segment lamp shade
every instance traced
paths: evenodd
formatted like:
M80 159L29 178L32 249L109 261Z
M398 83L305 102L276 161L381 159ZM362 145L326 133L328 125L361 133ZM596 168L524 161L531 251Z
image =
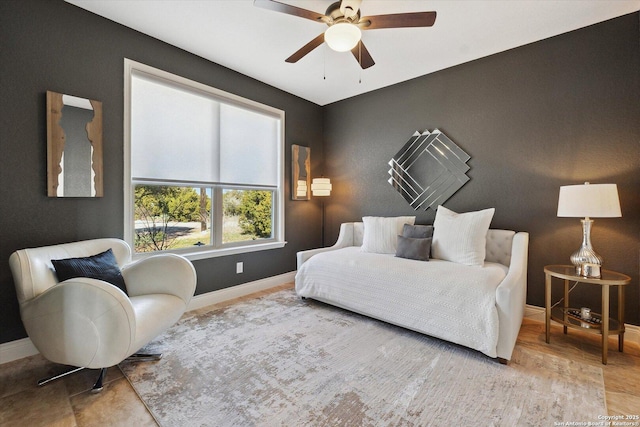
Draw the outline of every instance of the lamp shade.
M332 189L332 186L329 178L314 178L311 185L311 188L313 196L329 196Z
M560 186L557 215L559 217L622 217L616 184L590 184L587 182L582 185Z
M332 25L325 31L324 38L326 42L333 51L344 52L351 50L357 45L361 38L361 30L356 25L346 22L339 22Z

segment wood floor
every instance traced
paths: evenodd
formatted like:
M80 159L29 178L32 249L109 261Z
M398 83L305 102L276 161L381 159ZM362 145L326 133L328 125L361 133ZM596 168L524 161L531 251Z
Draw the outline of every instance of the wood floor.
M85 370L42 387L36 385L37 380L60 372L61 368L37 355L0 365L0 426L28 425L29 427L46 426L156 426L157 424L118 367L110 368L107 374L104 391L95 395L89 391L97 376L98 370ZM533 320L525 319L516 344L603 368L607 403L609 415L640 415L640 347L637 343L625 342L625 353L617 352L617 340L611 339L607 366L602 365L599 336L570 330L568 335L564 335L560 326L553 326L550 345L545 343L544 324ZM278 290L293 286L289 284L245 297L240 300L250 299ZM239 301L235 300L199 310L206 311Z

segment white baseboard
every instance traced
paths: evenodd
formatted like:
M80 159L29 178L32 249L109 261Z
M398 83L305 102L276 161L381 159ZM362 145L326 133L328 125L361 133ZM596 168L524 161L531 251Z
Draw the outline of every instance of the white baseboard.
M275 276L266 278L231 287L194 296L187 308L187 311L190 311L244 296L294 281L296 272L295 271Z
M1 344L0 345L0 365L16 360L38 354L38 351L29 338L24 338L17 340Z
M199 295L193 297L187 308L187 312L193 310L247 295L287 283L293 281L295 276L295 271L287 273L219 290ZM39 353L29 338L24 338L17 340L0 344L0 365L16 360L34 355Z
M529 319L545 323L545 309L542 307L534 306L530 305L526 305L524 317ZM628 324L625 324L625 332L624 341L631 341L639 345L640 345L640 326Z
M525 308L524 317L533 320L543 322L545 322L545 309L542 307L534 306L526 304Z

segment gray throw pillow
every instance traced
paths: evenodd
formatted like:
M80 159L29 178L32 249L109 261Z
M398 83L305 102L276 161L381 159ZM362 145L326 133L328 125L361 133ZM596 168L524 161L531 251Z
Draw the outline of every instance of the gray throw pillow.
M119 266L111 248L108 250L99 254L87 257L79 258L71 258L56 260L51 260L55 270L59 282L78 277L86 277L105 281L119 288L127 294L126 285Z
M396 257L400 257L410 259L422 261L428 261L429 259L432 238L411 238L398 235Z
M410 238L431 238L433 235L433 230L434 232L433 226L429 225L418 225L404 224L403 229L402 236Z

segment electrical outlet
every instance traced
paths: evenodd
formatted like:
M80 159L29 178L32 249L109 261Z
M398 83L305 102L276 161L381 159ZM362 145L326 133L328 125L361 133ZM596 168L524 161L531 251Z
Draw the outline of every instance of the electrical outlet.
M236 265L236 273L238 274L243 273L243 262L237 262Z

